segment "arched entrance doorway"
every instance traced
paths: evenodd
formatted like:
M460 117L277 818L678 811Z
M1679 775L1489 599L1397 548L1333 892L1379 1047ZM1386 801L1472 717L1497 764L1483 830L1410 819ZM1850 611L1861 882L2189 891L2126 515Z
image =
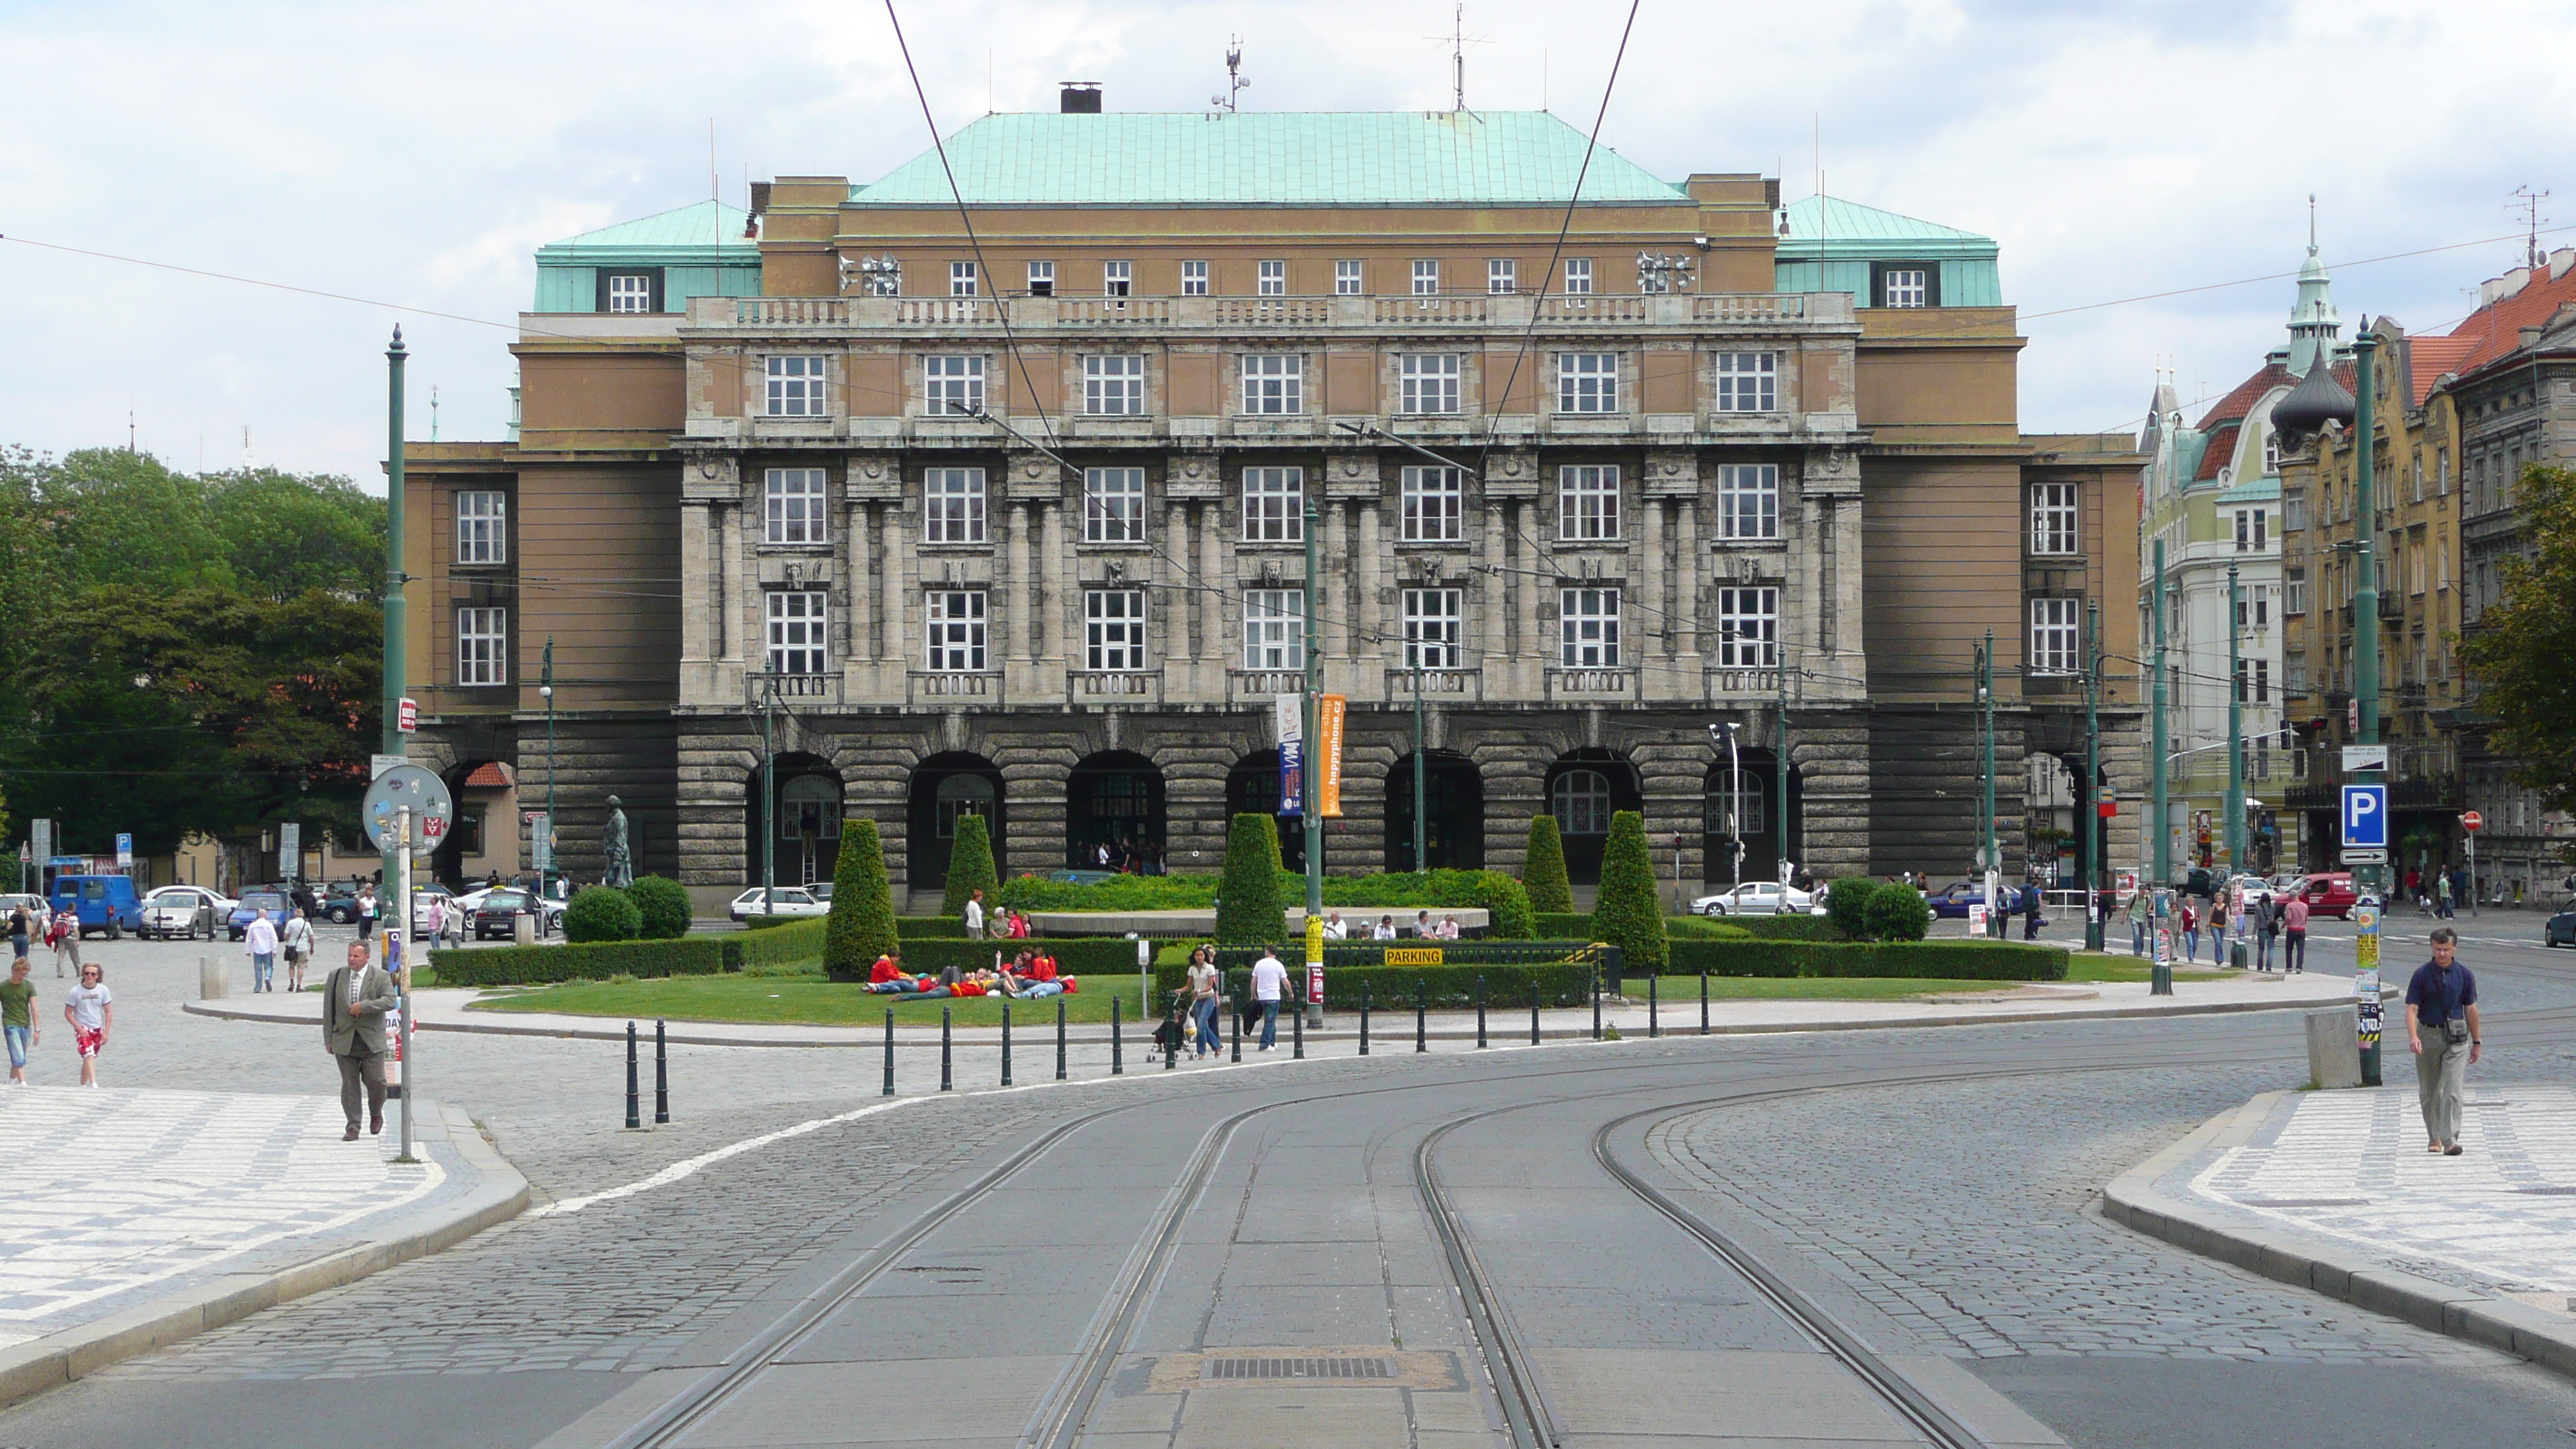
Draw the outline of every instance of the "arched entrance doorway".
M1006 843L1008 815L999 770L984 757L963 751L933 755L914 768L909 791L908 830L908 885L915 889L944 887L958 819L969 813L985 817L998 877L1008 876Z
M1541 796L1558 823L1569 879L1574 884L1598 884L1611 814L1623 810L1642 811L1642 795L1635 770L1625 759L1605 748L1589 747L1567 752L1548 768Z
M1246 754L1228 773L1226 792L1228 816L1244 813L1268 813L1277 818L1282 867L1292 872L1304 871L1304 835L1299 818L1278 816L1281 799L1279 753L1274 747Z
M1482 776L1472 760L1451 750L1425 751L1423 772L1425 869L1483 869L1484 858ZM1410 871L1418 868L1413 858L1414 756L1407 752L1389 771L1386 783L1386 863L1389 871Z
M1768 748L1740 748L1735 769L1723 755L1711 764L1704 779L1704 880L1713 887L1747 881L1777 881L1782 857L1776 755ZM1794 865L1802 865L1801 783L1793 765L1788 784L1789 828L1787 859Z
M843 790L839 773L828 761L810 754L790 753L777 756L770 770L776 793L769 823L774 835L774 879L779 885L797 886L828 878L834 868L841 829ZM762 849L761 775L756 769L747 784L744 881L757 885L763 878Z
M514 879L522 872L516 780L510 767L498 761L482 760L461 765L445 774L456 812L450 828L430 857L429 877L457 889L492 877ZM531 808L543 810L542 795Z
M1165 826L1165 785L1161 772L1150 760L1128 751L1109 751L1090 756L1074 767L1068 776L1067 867L1077 869L1131 869L1140 873L1161 873Z

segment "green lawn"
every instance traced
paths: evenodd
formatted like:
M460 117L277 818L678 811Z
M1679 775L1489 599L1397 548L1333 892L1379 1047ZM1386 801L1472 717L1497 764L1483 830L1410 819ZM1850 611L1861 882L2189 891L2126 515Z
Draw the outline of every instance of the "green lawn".
M474 1010L558 1013L621 1018L822 1025L881 1025L890 1006L901 1026L937 1025L946 1006L960 1026L998 1026L1003 1006L1011 1006L1014 1027L1051 1028L1059 1000L1070 1023L1107 1023L1113 997L1121 1000L1125 1020L1137 1021L1139 986L1134 976L1084 978L1081 992L1047 999L1007 1002L992 997L897 1001L813 975L725 975L648 979L629 982L580 982L490 992L473 1003Z
M2072 954L2067 981L2071 983L2110 983L2143 982L2151 980L2151 965L2147 960L2120 953L2088 953L2080 951ZM2217 980L2241 973L2209 969L2193 969L2177 966L2172 973L2176 982L2200 982Z
M1710 1000L1901 1001L1925 995L2010 989L2023 983L1914 978L1786 978L1710 976L1708 983ZM1660 1000L1665 1010L1696 1009L1701 980L1699 975L1662 977L1660 981ZM1625 992L1632 1002L1644 999L1648 985L1642 978L1624 982Z

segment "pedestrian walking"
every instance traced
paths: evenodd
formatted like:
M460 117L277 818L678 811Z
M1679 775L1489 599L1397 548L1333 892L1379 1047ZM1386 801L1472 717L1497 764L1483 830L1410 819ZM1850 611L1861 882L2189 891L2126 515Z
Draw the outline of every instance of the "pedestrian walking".
M2283 966L2286 974L2302 974L2304 969L2304 957L2310 908L2303 894L2293 894L2281 909L2284 944Z
M1216 1053L1221 1045L1217 1022L1221 977L1212 963L1210 948L1199 947L1190 954L1187 980L1191 1001L1191 1017L1195 1030L1194 1059L1202 1059Z
M79 922L76 912L67 903L53 913L46 936L55 953L58 980L68 975L76 978L81 966L81 938Z
M2212 897L2207 921L2208 935L2212 950L2212 965L2223 966L2227 964L2225 945L2228 933L2229 913L2226 896L2223 889Z
M978 888L972 892L962 909L962 918L965 935L968 939L985 939L985 912L982 889Z
M344 1141L358 1141L361 1091L367 1105L369 1133L381 1133L386 1089L384 1065L386 1046L384 1015L397 1004L392 979L386 972L371 963L369 944L363 937L349 946L346 965L333 971L326 982L324 1016L325 1049L335 1057L341 1079L341 1101L346 1121Z
M2186 898L2180 904L2180 928L2185 945L2184 961L2197 965L2197 954L2199 941L2198 916L2192 903Z
M251 960L253 971L253 989L255 994L272 990L274 973L280 942L276 927L264 910L253 912L244 932L244 950Z
M2040 885L2033 881L2024 888L2021 902L2024 912L2023 940L2036 940L2041 926L2046 924L2043 914L2044 894Z
M1259 1050L1266 1052L1275 1047L1277 1018L1281 1004L1281 994L1287 978L1286 967L1276 958L1275 947L1265 946L1263 956L1255 963L1251 973L1253 995L1261 1013L1261 1026Z
M2419 1084L2419 1102L2428 1133L2428 1152L2458 1157L2463 1150L2458 1140L2466 1071L2482 1054L2482 1040L2474 976L2466 966L2456 963L2456 933L2445 925L2430 932L2432 959L2418 968L2410 979L2405 998L2410 1051L2415 1055Z
M36 990L30 978L32 966L24 960L12 962L9 980L0 983L0 1035L5 1035L12 1085L26 1086L25 1068L32 1044L40 1044L41 1036L35 1027L33 1006Z
M2152 916L2151 893L2142 886L2132 896L2126 915L2133 933L2133 958L2147 955Z
M2266 893L2257 897L2250 910L2252 936L2258 970L2268 974L2272 968L2272 941L2277 928L2275 909L2270 896Z
M314 953L316 944L314 932L305 910L298 907L288 921L281 937L281 944L288 972L290 992L299 993L304 990L304 975Z
M37 927L27 907L22 903L12 907L9 916L9 927L14 960L23 961L28 959L31 936L36 933Z
M2454 919L2454 900L2452 882L2448 873L2438 873L2436 877L2436 914L2440 919Z
M104 983L103 965L90 963L83 967L80 983L67 993L64 1014L74 1032L75 1048L80 1061L80 1085L96 1088L96 1060L106 1049L113 1022L113 996Z
M380 913L380 907L372 885L362 886L357 899L357 917L361 939L373 941Z

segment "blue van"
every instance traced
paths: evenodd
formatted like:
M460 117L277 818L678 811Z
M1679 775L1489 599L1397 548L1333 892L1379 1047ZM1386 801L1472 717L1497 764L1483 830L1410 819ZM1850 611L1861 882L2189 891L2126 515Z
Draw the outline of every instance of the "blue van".
M100 932L117 941L127 931L140 932L143 912L132 878L121 875L61 875L53 883L52 901L57 911L67 908L75 910L82 938Z

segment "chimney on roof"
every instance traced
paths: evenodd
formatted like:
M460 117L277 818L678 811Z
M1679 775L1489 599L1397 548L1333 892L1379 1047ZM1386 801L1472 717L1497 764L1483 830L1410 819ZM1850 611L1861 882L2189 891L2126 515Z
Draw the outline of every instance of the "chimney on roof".
M2562 247L2551 252L2549 256L2549 273L2552 281L2565 277L2572 265L2576 265L2576 247Z
M1102 85L1095 81L1068 81L1060 83L1060 114L1099 114L1102 110Z

